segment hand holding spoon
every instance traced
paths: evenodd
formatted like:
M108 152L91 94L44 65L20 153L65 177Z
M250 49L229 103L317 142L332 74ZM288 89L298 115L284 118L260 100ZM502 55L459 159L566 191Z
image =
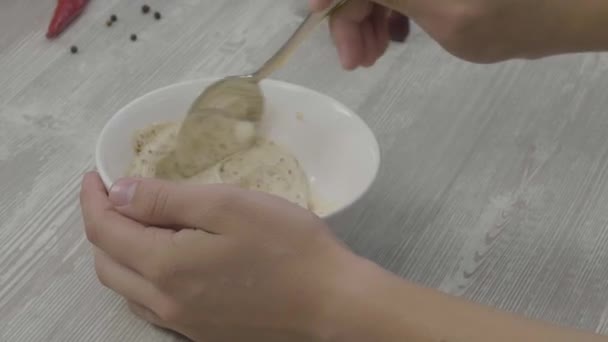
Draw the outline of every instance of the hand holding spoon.
M304 21L285 44L257 71L250 75L231 76L216 82L204 90L193 103L179 131L175 152L163 160L158 166L157 176L165 178L177 178L190 177L232 154L253 146L256 135L256 128L263 115L264 99L259 82L281 67L315 28L325 19L350 0L341 0L323 11L309 14Z

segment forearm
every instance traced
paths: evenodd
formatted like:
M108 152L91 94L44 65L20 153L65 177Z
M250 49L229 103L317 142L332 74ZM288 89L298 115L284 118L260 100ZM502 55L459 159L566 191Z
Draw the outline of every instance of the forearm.
M526 341L579 342L608 342L608 337L600 336L562 328L553 325L526 319L476 304L408 283L373 266L368 266L367 271L359 274L360 279L352 279L351 284L371 284L352 287L344 291L345 299L341 307L337 307L335 313L337 320L331 335L331 342L401 341L416 342L503 342Z
M548 16L546 20L538 23L538 30L541 34L536 35L532 31L530 35L531 39L529 49L532 53L528 57L534 58L567 53L598 52L608 51L608 37L606 33L608 29L608 1L602 0L573 1L567 0L549 0L544 6L552 15Z
M479 2L459 2L449 10L444 2L429 0L376 0L380 3L395 10L406 14L437 39L447 39L450 44L462 44L466 47L469 42L475 46L475 41L487 41L498 48L500 52L512 57L535 58L568 53L608 51L608 1L598 0L575 1L569 0L549 0L535 1L533 6L528 0L511 0L507 2L496 1ZM472 49L483 50L480 46ZM461 40L455 42L451 39Z

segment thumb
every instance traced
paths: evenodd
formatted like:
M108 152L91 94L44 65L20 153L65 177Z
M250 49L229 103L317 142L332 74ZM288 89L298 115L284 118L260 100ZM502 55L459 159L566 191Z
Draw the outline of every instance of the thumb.
M221 229L217 222L233 211L232 206L237 202L234 190L229 187L218 185L199 186L183 183L178 183L154 179L139 179L128 178L117 181L110 189L109 198L114 207L122 214L134 220L144 224L163 227L190 228L199 229L219 234Z

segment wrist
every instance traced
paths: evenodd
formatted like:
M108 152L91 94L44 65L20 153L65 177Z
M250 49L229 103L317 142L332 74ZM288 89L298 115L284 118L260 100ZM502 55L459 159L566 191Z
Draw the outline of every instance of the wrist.
M421 341L418 327L414 327L409 316L412 311L408 309L407 300L410 284L373 263L357 256L349 265L342 270L327 293L314 331L318 341L327 342L345 342L401 340L416 337L413 341Z
M577 341L604 341L602 337L573 330L567 330L547 324L530 320L469 302L409 283L386 271L366 260L358 259L349 271L345 270L326 297L324 308L319 316L315 331L315 341L326 342L410 341L415 342L435 342L468 341L472 342L493 341L497 342L526 341L552 341L556 342Z

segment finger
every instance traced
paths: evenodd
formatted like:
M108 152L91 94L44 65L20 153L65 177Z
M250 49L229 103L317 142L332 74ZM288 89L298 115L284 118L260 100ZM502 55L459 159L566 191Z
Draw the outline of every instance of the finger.
M131 312L141 319L159 327L164 328L169 328L164 325L159 317L152 311L144 306L132 301L127 301L127 304Z
M330 26L333 38L339 57L342 67L347 70L352 70L359 66L363 57L364 52L363 47L363 39L358 24L350 22L340 21L339 19L330 21Z
M163 305L161 302L164 296L154 285L135 272L117 263L101 250L95 248L94 252L95 270L99 281L106 287L112 290L129 301L137 303L142 306L154 308Z
M408 17L398 12L392 11L388 19L389 23L388 25L389 29L390 36L392 41L399 42L405 42L410 32L410 21Z
M372 22L376 38L377 46L377 59L385 53L388 47L390 41L390 37L388 25L388 19L389 11L384 7L379 5L375 5L372 15Z
M339 55L342 66L347 70L354 69L363 63L366 58L365 44L363 34L361 30L361 25L367 18L371 12L372 8L372 3L368 1L352 1L346 5L330 18L330 30Z
M237 219L238 211L233 209L237 206L239 199L239 194L244 191L233 187L213 185L201 186L193 186L192 184L178 183L155 179L125 179L117 182L110 190L110 199L120 213L134 220L148 225L161 226L176 226L201 230L201 235L207 232L215 234L225 233L229 223ZM206 234L211 238L212 234Z
M311 11L320 11L326 9L332 2L332 0L310 0L309 3L309 4Z
M118 213L110 201L98 173L88 173L83 179L80 199L87 237L91 243L98 247L117 262L136 271L142 275L150 269L154 269L154 263L165 257L171 251L172 243L172 231L144 226Z
M366 20L361 24L360 28L363 42L363 46L364 56L360 64L365 67L369 67L373 65L376 60L378 56L378 49L377 45L376 38L373 26L370 20Z

